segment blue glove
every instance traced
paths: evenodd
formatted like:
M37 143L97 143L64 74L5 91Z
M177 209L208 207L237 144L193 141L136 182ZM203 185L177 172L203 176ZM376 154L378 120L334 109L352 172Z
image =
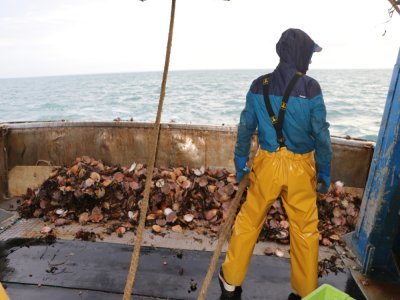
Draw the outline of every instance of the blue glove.
M328 165L322 166L318 166L319 168L318 167L317 181L319 184L317 188L317 192L320 193L327 193L329 189L331 180L330 179L330 169L331 167L329 163Z
M250 171L246 164L248 159L248 157L242 157L238 156L235 154L234 158L236 173L236 178L237 182L240 182L245 174L249 173Z

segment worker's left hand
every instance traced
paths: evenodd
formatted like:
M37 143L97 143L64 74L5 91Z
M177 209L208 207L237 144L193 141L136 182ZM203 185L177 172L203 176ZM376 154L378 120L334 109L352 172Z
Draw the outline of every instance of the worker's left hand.
M320 193L327 193L329 190L331 180L330 179L330 165L328 166L319 166L319 168L317 176L317 184L318 182L317 188L317 192Z
M238 183L241 181L245 174L249 173L250 171L246 164L247 164L248 157L242 157L238 156L235 154L234 158L236 173L236 179Z

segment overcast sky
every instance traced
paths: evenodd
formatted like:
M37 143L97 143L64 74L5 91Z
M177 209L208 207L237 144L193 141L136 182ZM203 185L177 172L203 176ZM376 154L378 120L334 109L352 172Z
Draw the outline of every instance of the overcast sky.
M314 56L311 68L320 69L343 68L392 68L395 63L400 44L400 17L396 12L390 20L388 13L390 3L386 0L366 0L362 1L348 0L325 1L317 0L291 0L279 1L257 0L177 0L174 36L170 70L212 69L273 69L278 61L274 46L284 30L290 27L304 29L324 50ZM143 2L134 0L0 0L0 78L37 76L163 70L171 0L150 0Z

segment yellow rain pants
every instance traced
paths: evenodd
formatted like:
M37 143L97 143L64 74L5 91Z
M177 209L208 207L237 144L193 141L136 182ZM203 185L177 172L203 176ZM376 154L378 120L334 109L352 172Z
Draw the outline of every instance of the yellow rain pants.
M317 228L318 222L318 213L316 203L316 177L314 156L313 152L305 154L295 154L284 147L272 153L259 149L253 163L252 170L249 175L250 183L246 200L237 215L226 257L222 267L225 279L230 285L240 286L245 278L255 244L265 221L266 214L273 203L280 195L289 219L290 228L291 285L295 292L303 297L317 288L319 233ZM274 270L266 270L266 272L274 272Z
M1 283L0 284L0 300L9 300L9 298L6 292Z

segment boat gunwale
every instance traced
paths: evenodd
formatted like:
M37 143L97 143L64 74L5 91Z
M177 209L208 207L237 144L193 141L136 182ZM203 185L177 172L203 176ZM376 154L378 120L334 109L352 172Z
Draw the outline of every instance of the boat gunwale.
M83 127L97 127L120 128L152 128L155 124L150 122L114 121L27 121L25 122L0 122L0 127L4 129L26 129L49 128ZM191 130L197 130L221 132L236 133L237 129L237 125L217 125L195 124L173 123L161 123L161 128L164 129ZM375 148L376 142L374 141L363 139L331 135L331 139L332 143L357 147L370 147Z

